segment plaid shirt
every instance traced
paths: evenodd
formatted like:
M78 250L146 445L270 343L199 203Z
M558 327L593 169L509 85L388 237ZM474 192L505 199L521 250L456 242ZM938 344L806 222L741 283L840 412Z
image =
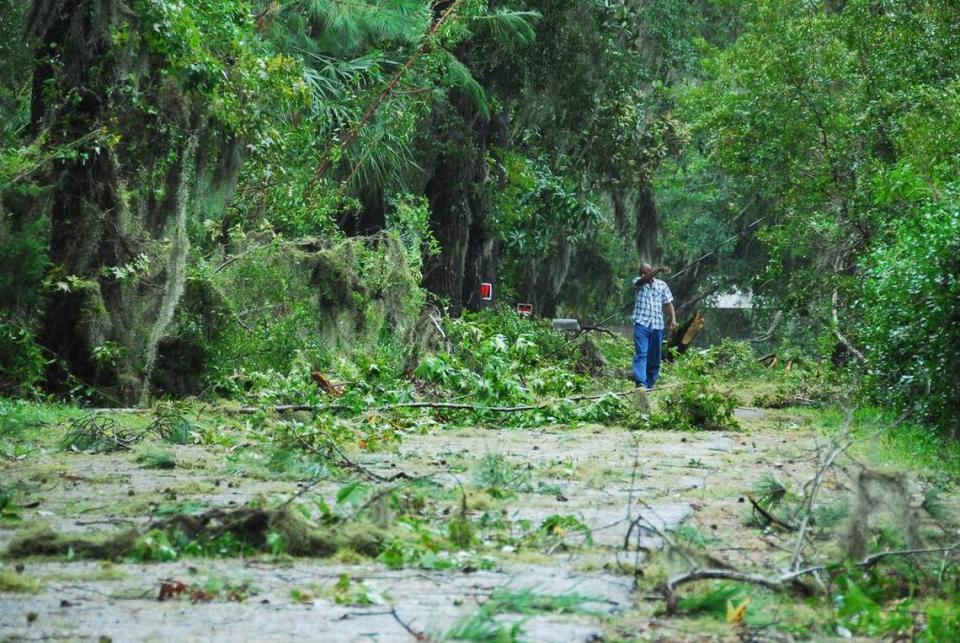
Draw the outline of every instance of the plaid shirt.
M651 283L642 285L636 289L636 293L633 322L653 329L664 329L663 305L673 302L672 293L665 282L655 278Z

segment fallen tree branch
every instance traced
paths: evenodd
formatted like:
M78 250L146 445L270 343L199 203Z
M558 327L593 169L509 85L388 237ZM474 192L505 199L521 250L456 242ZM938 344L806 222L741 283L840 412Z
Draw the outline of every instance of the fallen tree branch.
M413 637L415 641L426 641L431 640L422 632L414 630L411 626L401 619L394 606L391 606L391 614L397 623Z
M370 410L375 411L390 410L400 408L427 408L444 409L486 411L501 413L509 413L543 409L557 403L587 401L596 400L610 395L619 396L626 396L635 393L635 391L628 391L624 392L613 392L553 399L536 404L495 407L488 407L476 404L441 402L409 402L386 405Z
M778 310L774 315L772 322L766 331L759 335L745 340L750 343L761 343L770 339L778 328L783 318L783 312Z
M755 511L761 514L769 523L777 525L788 531L796 531L798 528L794 526L782 521L763 508L760 504L749 492L746 496L752 505Z
M378 482L390 482L402 479L413 479L410 475L402 471L389 476L383 476L372 471L348 457L341 447L328 439L325 446L339 458L338 465L355 472L371 481ZM329 458L329 454L309 441L302 434L291 430L290 434L297 446L307 452L325 459ZM291 502L295 498L303 494L314 485L312 484L306 486L284 504Z
M368 414L397 409L408 408L415 409L419 408L476 411L485 411L497 413L510 413L544 409L558 403L588 401L597 400L610 395L621 397L637 394L638 388L627 391L614 391L596 394L576 396L565 398L556 398L535 404L508 406L487 406L480 404L445 402L428 402L424 401L392 403L368 409L364 414ZM227 413L250 414L266 411L279 413L305 411L342 410L350 408L339 404L322 405L310 404L293 404L289 405L278 405L271 407L247 406L234 409L224 409ZM112 412L140 411L136 409L120 409L116 410L107 409Z
M429 402L423 401L392 403L368 409L363 413L367 414L404 408L425 408L492 412L497 413L510 413L544 409L559 403L589 401L597 400L607 396L629 397L643 390L635 388L627 391L610 391L602 393L561 398L555 398L534 404L509 406L487 406L479 404L444 402ZM280 404L282 405L264 406L223 407L216 410L228 414L248 415L263 412L285 413L296 412L336 411L352 408L341 404ZM119 414L139 414L151 412L150 408L119 407L91 409L93 413ZM643 391L647 395L663 390L674 388L681 384L675 383L657 387L651 391Z
M663 592L667 598L668 610L674 611L676 607L676 589L685 584L707 579L728 580L758 585L777 592L784 592L791 583L804 576L843 567L842 562L808 567L787 572L773 577L731 569L699 568L671 577L664 583ZM862 569L868 569L885 558L937 553L950 553L960 549L960 541L947 547L883 551L867 556L854 565Z
M850 427L853 417L852 411L847 409L842 442L838 443L834 442L834 446L829 453L813 478L809 483L809 490L806 495L803 510L803 516L799 529L796 546L792 557L790 566L791 570L798 570L801 563L802 553L806 543L805 536L813 510L813 506L819 489L822 484L827 472L832 466L837 457L848 449L852 442L849 436Z
M589 332L597 332L606 334L612 337L618 337L617 333L600 325L590 326L584 325L574 334L573 339L579 338L580 336Z
M381 92L375 97L362 116L344 135L340 142L341 149L345 149L357 138L361 131L373 118L383 104L395 90L401 81L417 60L429 50L433 43L433 39L443 24L447 22L457 11L463 0L454 0L434 22L424 37L418 49L414 52L394 75ZM307 188L308 193L312 191L316 184L326 173L330 168L332 164L331 150L328 150L321 162Z

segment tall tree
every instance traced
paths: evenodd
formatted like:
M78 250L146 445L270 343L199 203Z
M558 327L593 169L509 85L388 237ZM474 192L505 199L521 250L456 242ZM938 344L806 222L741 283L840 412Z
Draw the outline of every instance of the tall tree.
M145 391L158 342L172 316L183 289L188 242L187 225L196 192L215 193L229 178L237 144L248 136L254 145L258 113L267 102L286 103L280 81L263 80L262 70L271 66L252 49L254 27L251 6L244 1L182 3L139 0L130 5L114 0L34 0L27 17L26 34L34 49L31 127L46 147L68 150L56 158L46 178L49 187L36 204L36 213L50 216L49 255L53 266L39 340L57 358L48 369L51 388L64 393L76 380L92 385L123 401L138 400ZM288 64L276 58L271 65L281 76Z

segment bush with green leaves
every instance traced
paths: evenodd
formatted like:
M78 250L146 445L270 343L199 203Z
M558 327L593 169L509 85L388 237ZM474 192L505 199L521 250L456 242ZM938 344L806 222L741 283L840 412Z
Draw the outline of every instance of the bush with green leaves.
M266 239L242 241L250 248L207 275L216 290L225 294L225 328L209 341L205 379L218 393L237 397L270 385L265 380L294 376L297 396L310 389L310 371L357 370L350 367L376 362L382 373L385 364L384 355L390 358L388 374L400 375L403 357L397 346L403 343L420 314L427 296L420 286L420 253L430 246L417 226L420 219L407 211L420 212L413 206L405 206L407 222L377 237L293 242L271 235Z
M31 330L0 316L0 394L18 397L33 394L43 377L46 360Z
M805 365L777 373L774 380L777 384L775 392L757 394L751 403L758 408L785 408L799 406L822 406L845 395L849 384L843 373L835 370L827 363Z
M939 198L930 200L919 206L919 211L895 224L886 242L878 244L864 263L864 294L857 305L863 316L860 328L868 368L864 391L872 399L917 411L921 417L938 425L956 437L960 435L960 417L955 410L960 407L960 185L955 184Z
M676 361L666 368L674 371L681 377L715 377L726 381L741 379L757 374L761 370L761 365L752 346L746 342L724 338L720 343L703 350L690 351L678 356Z
M543 320L531 320L508 311L500 312L488 311L448 320L447 326L453 351L433 354L424 359L415 371L417 377L458 394L469 396L472 401L501 404L529 403L537 396L568 396L583 391L588 382L587 378L573 374L572 367L577 347Z
M694 431L707 430L733 430L740 427L734 416L737 401L732 395L712 389L705 379L686 381L678 388L670 390L660 401L659 410L652 415L647 423L653 429Z

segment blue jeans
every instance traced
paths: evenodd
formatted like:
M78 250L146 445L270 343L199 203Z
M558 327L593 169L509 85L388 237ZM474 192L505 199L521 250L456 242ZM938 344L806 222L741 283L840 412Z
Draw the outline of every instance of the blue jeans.
M664 329L653 329L634 323L634 339L635 355L633 361L633 372L635 382L649 389L653 388L658 378L661 360L661 346L664 333Z

